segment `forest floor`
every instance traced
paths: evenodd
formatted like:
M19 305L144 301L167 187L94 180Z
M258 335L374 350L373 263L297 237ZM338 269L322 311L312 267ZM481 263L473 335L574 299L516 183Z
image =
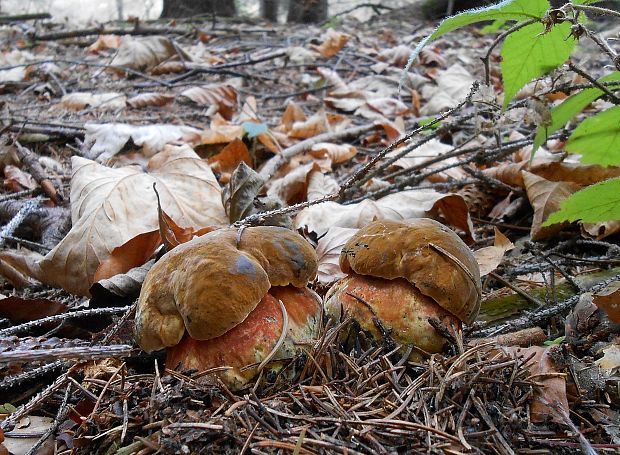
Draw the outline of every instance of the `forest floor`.
M0 293L0 453L307 453L616 453L620 448L620 314L620 221L542 225L563 199L578 189L620 174L619 166L585 165L562 148L575 122L553 135L531 160L533 140L544 108L567 97L574 85L586 83L563 67L524 88L503 112L498 50L486 56L497 35L472 26L446 35L424 50L407 74L402 73L413 47L437 25L420 19L415 8L381 10L367 23L337 17L322 25L289 26L240 19L111 23L99 28L70 29L47 21L13 21L1 27L0 90L2 140L0 162L4 180L0 196ZM352 322L324 322L316 339L308 340L303 355L287 360L280 374L265 374L253 386L235 392L218 379L221 371L175 371L165 366L165 353L144 353L134 341L133 318L142 283L169 229L177 244L207 226L223 226L280 206L278 224L296 228L317 250L318 278L310 285L322 298L343 274L338 265L343 244L360 228L377 219L435 218L454 230L474 252L482 274L481 309L476 323L446 334L450 344L443 353L411 357L412 349L387 343L343 345L339 341ZM606 59L585 39L571 62L590 76L601 77ZM608 36L618 35L619 25L597 25ZM602 110L606 100L592 102L590 111Z

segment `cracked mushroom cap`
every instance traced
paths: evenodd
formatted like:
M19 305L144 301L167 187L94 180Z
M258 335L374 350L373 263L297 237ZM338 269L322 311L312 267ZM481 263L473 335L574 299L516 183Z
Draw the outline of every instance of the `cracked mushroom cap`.
M422 294L431 298L446 310L468 324L472 323L476 318L480 307L481 287L479 267L470 249L454 232L440 223L430 219L423 218L404 222L385 220L376 221L358 231L345 245L340 256L340 266L343 272L391 279L403 278L416 287Z
M317 275L317 259L314 250L308 242L295 232L284 228L269 226L247 227L242 230L228 228L215 231L194 239L177 247L163 256L151 269L146 276L139 298L135 321L135 333L138 344L148 352L176 345L182 338L186 329L190 337L199 340L207 340L222 335L243 321L267 293L271 286L284 286L290 284L297 287L303 287Z

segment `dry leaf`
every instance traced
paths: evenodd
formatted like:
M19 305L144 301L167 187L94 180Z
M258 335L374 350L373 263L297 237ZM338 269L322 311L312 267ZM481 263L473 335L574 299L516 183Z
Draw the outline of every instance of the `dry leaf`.
M85 128L86 132L85 143L94 143L86 157L102 162L106 161L119 152L131 138L135 145L142 146L145 156L151 156L163 149L165 145L173 142L180 141L191 144L197 144L201 134L200 130L185 126L158 124L142 126L136 126L124 124L100 124L86 123Z
M310 232L314 232L321 236L332 226L352 228L360 228L377 219L403 220L413 218L443 216L448 223L464 231L470 239L473 230L466 203L461 196L454 194L444 194L429 190L410 190L389 195L376 201L366 200L356 204L344 205L334 202L327 202L306 208L300 211L295 220L295 227Z
M77 111L90 107L105 111L112 110L112 111L122 109L126 106L126 96L116 92L96 94L85 92L75 92L63 96L57 107L69 109Z
M616 281L609 284L603 289L593 294L593 302L595 305L606 313L610 321L614 323L620 323L620 281Z
M118 49L122 41L122 37L118 35L113 35L105 34L99 36L96 41L87 48L86 47L86 52L92 54L98 54L99 52L111 49Z
M321 168L321 172L311 172L307 180L307 200L310 201L317 200L328 195L337 193L341 187L334 178L324 173L325 171Z
M395 66L400 68L404 68L408 61L410 55L412 54L413 50L411 47L402 44L395 47L381 51L378 57L379 60L386 61Z
M293 64L306 65L313 64L320 55L316 52L310 50L300 46L291 46L285 50L289 61Z
M317 71L325 81L326 85L330 85L330 91L338 90L339 91L343 91L347 90L347 85L338 74L336 71L329 68L323 67L318 67Z
M433 115L455 106L469 94L472 85L476 79L460 64L456 64L444 71L440 71L435 80L437 87L433 89L429 86L426 86L421 95L428 100L419 112L425 116Z
M153 67L162 62L174 56L178 55L178 47L169 38L162 36L134 37L130 35L124 35L117 53L111 63L110 66L122 67L139 70ZM190 60L189 56L183 54L184 60ZM116 72L123 73L122 68L116 68Z
M254 201L265 182L263 178L255 171L242 161L231 176L230 183L222 190L222 199L225 212L228 217L231 224L236 222L245 218L254 212Z
M284 128L284 132L290 131L296 122L304 122L307 118L305 114L301 108L294 101L289 101L286 106L286 108L282 116L281 124L282 124Z
M614 166L605 167L597 165L586 165L579 163L557 162L545 162L532 166L528 171L532 173L551 181L557 181L572 182L583 186L587 186L601 181L620 176L620 166Z
M614 220L610 221L601 222L593 223L582 223L581 226L582 235L585 237L589 237L594 238L597 240L602 240L616 233L620 232L620 221Z
M342 248L345 244L358 230L353 228L344 228L335 226L330 228L325 235L320 238L317 243L316 252L318 259L318 273L317 277L319 282L326 284L331 283L345 276L341 270L339 264L339 259Z
M324 143L318 143L313 145L310 151L311 155L317 158L323 158L327 157L335 164L341 164L351 159L357 154L357 150L354 146L347 144L335 144L322 142Z
M312 46L313 49L320 53L323 58L330 58L338 53L346 44L350 39L349 35L337 31L330 27L321 37L322 43L317 46Z
M606 370L610 370L611 375L620 369L620 344L614 343L608 347L603 350L604 356L594 362L602 369Z
M245 162L248 166L252 166L252 159L248 149L244 142L240 139L235 139L227 145L218 153L207 160L217 172L221 172L230 173L234 171L241 162Z
M566 391L566 382L565 375L561 374L554 360L554 356L550 351L557 348L557 346L545 347L533 346L528 348L514 347L506 347L502 349L522 359L532 358L525 364L531 374L529 379L542 385L542 388L535 388L530 407L530 417L533 422L540 423L550 419L556 422L563 423L565 419L557 413L561 412L569 415L569 406Z
M267 196L276 198L288 205L290 205L307 200L307 193L310 176L313 172L320 172L319 166L312 162L305 165L300 166L287 173L284 177L274 180L271 184L267 192Z
M187 146L177 147L169 146L150 160L147 173L136 167L108 168L80 157L72 157L73 169L71 185L71 207L73 227L66 237L32 269L37 278L47 284L60 287L76 295L88 295L88 291L94 280L94 275L101 262L108 258L114 249L140 234L151 232L158 228L157 202L152 186L156 181L163 205L178 224L188 226L204 226L227 223L221 200L219 186L207 163L203 161Z
M473 253L480 268L480 275L483 276L493 271L498 267L507 251L514 248L514 244L495 227L495 238L493 246L481 248Z
M487 177L493 178L513 187L520 188L525 188L521 171L529 169L529 161L522 161L517 163L504 163L482 171Z
M324 111L319 111L306 120L295 122L288 133L289 138L304 139L313 137L326 132L329 130L329 123Z
M560 203L580 188L579 185L568 182L552 182L525 171L522 171L524 183L527 193L528 198L534 210L534 214L531 231L531 239L535 241L551 237L561 231L563 227L570 223L557 223L551 226L541 227L551 213L556 212L560 207Z
M399 168L408 169L421 165L430 159L435 158L452 151L453 147L443 143L436 139L432 139L427 142L412 150L404 156L395 161L392 165ZM448 177L456 179L463 178L465 173L462 169L456 167L442 172L436 175L443 181ZM439 163L429 165L425 165L424 169L431 170L435 168L458 162L458 158L454 157L443 160ZM386 157L390 158L397 155L402 151L397 149L389 153Z
M30 173L25 172L16 166L12 165L5 165L3 172L5 178L3 184L6 189L14 192L18 192L27 189L31 190L39 186Z
M174 102L176 96L161 93L153 92L148 93L143 93L130 98L127 101L127 105L133 108L139 109L140 108L155 106L160 107Z
M236 139L241 139L245 133L243 126L233 124L223 118L217 113L211 120L209 129L202 132L200 140L202 144L208 145L213 144L227 144Z
M227 84L210 84L208 85L191 87L181 92L180 97L185 98L200 106L209 107L214 106L214 112L219 112L225 119L230 120L237 109L237 99L238 97L236 89L232 86Z

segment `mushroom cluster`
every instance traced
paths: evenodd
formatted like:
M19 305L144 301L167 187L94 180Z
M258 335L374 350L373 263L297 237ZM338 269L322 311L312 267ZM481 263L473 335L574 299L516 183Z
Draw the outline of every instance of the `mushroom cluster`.
M399 222L386 220L376 221L357 232L345 245L340 256L340 267L347 275L329 290L325 304L325 310L328 315L338 320L348 313L363 331L378 341L388 335L399 345L416 347L411 354L411 359L419 359L421 352L435 353L442 350L447 340L428 320L433 319L446 328L460 327L462 322L469 324L475 320L479 311L481 286L478 264L470 250L454 232L436 221L428 219L419 219L406 222Z
M289 358L300 351L299 343L315 337L320 323L321 309L320 298L305 286L317 275L317 259L314 250L305 239L289 229L271 226L247 228L240 230L230 228L218 230L192 240L177 247L163 256L147 274L140 294L135 321L135 333L138 344L147 352L167 348L167 368L179 367L202 371L220 367L230 367L217 375L231 388L240 389L253 379L268 361Z

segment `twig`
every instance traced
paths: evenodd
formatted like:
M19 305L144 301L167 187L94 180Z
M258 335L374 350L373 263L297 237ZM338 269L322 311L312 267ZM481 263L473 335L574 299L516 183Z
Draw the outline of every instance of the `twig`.
M124 313L131 309L134 306L123 306L125 307L101 308L87 309L64 313L39 319L4 329L0 331L0 337L5 337L46 324L84 317L100 316Z
M134 348L128 345L104 345L100 346L82 346L67 348L37 349L11 351L2 353L0 360L0 364L23 363L37 361L44 361L62 359L81 359L79 360L106 358L111 357L125 357L130 356Z
M0 16L0 24L5 24L13 22L24 21L28 20L51 19L50 13L33 13L31 14L24 14L4 16Z
M497 325L476 329L474 330L473 335L480 337L486 337L508 332L520 330L535 326L542 326L550 319L570 309L579 301L580 296L579 294L553 305L541 307L531 311L526 311L520 316L516 318ZM620 274L600 282L590 288L589 292L596 292L604 288L610 283L620 279Z
M63 421L67 412L67 408L71 391L72 385L73 384L69 383L66 389L63 400L57 413L53 423L47 430L39 439L28 451L25 455L34 455L38 453L39 449L44 444L47 439L53 435Z
M594 86L605 93L611 102L617 105L620 104L620 98L619 98L605 86L600 83L592 76L585 71L581 69L571 62L569 62L568 65L569 69L570 69L583 77L587 80Z
M18 157L26 169L29 170L32 176L41 187L46 195L57 205L60 203L60 197L55 188L53 183L50 181L38 160L38 157L31 151L27 148L23 146L16 140L15 143Z

